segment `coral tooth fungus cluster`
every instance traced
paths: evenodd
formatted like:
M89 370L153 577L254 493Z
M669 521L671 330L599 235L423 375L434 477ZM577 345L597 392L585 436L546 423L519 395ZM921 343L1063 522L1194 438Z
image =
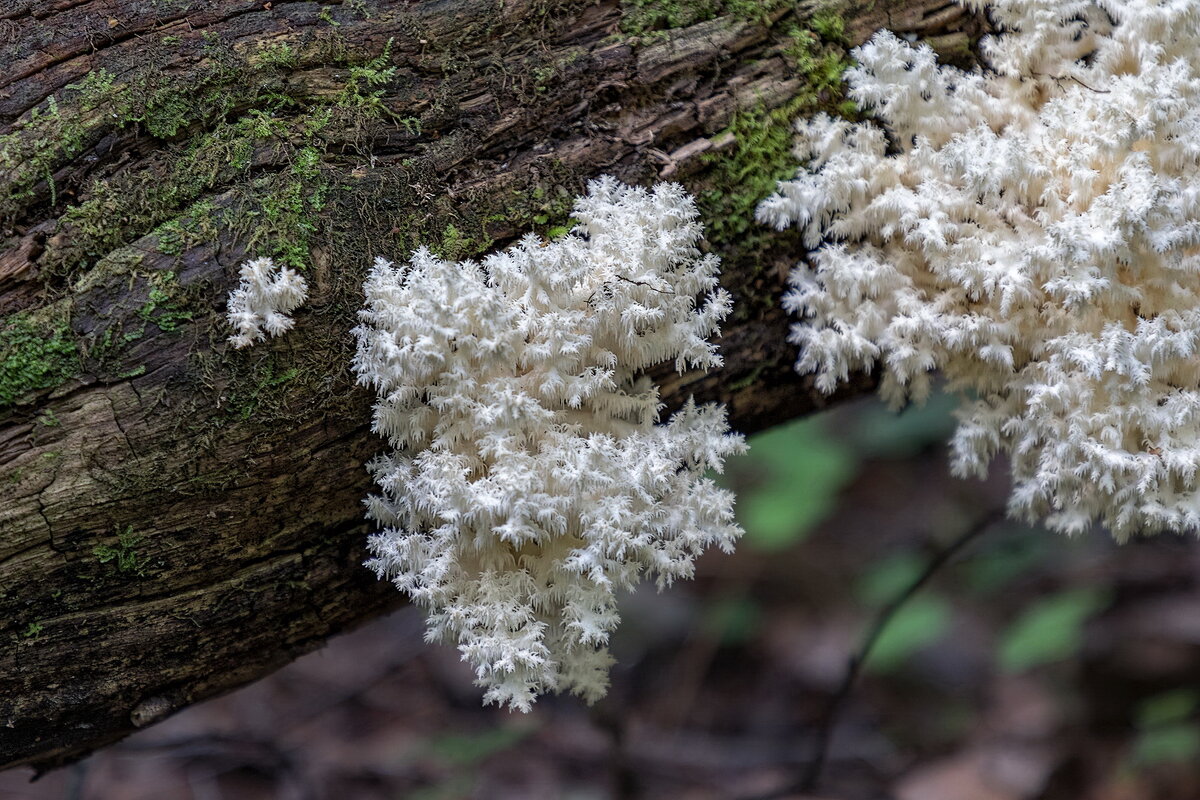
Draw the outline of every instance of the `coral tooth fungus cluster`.
M604 695L610 661L606 645L618 619L614 593L652 575L660 586L691 575L695 558L711 544L729 550L740 533L732 515L732 497L704 475L744 446L727 428L723 408L687 405L664 424L655 424L660 407L657 389L639 373L656 363L673 361L677 369L720 365L715 346L706 341L730 309L730 297L717 286L718 259L697 252L701 230L694 204L679 186L662 184L647 192L604 177L575 206L576 229L555 242L528 235L518 245L477 262L445 262L422 248L402 267L378 259L365 284L366 308L360 313L354 369L378 394L373 426L395 449L369 464L381 492L368 500L368 515L383 527L370 538L371 566L429 612L429 639L454 641L486 690L485 700L527 710L540 692L568 689L590 700Z
M1013 478L1010 512L1072 533L1102 521L1119 539L1138 532L1200 530L1200 356L1200 4L1190 0L995 0L959 0L979 12L985 9L1000 32L981 43L986 69L969 73L938 64L932 51L882 32L856 51L859 65L847 73L853 98L880 122L855 124L823 116L798 123L798 150L808 167L759 207L759 217L777 227L800 226L813 253L812 266L797 266L785 304L801 318L791 336L802 349L797 366L828 392L853 369L879 368L883 395L896 405L928 395L934 369L963 397L952 447L956 474L983 474L994 457L1007 453Z

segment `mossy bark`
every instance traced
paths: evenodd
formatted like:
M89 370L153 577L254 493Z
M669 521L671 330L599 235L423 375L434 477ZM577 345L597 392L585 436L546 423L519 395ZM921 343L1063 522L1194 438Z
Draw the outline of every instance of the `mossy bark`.
M0 11L0 642L0 765L60 766L182 707L259 677L348 627L396 606L402 597L363 568L362 498L371 490L363 464L382 444L369 433L370 397L349 376L350 336L363 275L375 254L401 259L420 241L454 258L479 255L532 228L548 235L567 223L571 200L588 178L607 172L628 181L681 180L699 196L739 309L721 341L727 367L706 375L660 375L669 406L691 395L728 404L734 427L749 432L831 403L790 370L794 356L777 298L800 247L793 237L764 235L748 219L757 198L743 181L786 169L789 116L840 105L837 73L847 47L882 25L959 44L976 23L940 1L708 3L682 27L666 28L670 15L641 15L633 26L616 0L439 0L329 3L249 0L17 0ZM305 270L313 291L291 334L245 351L228 349L221 311L242 258L267 254ZM860 377L844 394L870 389L870 377Z

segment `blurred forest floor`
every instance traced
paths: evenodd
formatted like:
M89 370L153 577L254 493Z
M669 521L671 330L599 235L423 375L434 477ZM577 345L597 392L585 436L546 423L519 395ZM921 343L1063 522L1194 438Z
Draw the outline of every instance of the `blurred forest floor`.
M863 402L752 439L752 454L732 464L725 481L737 489L747 536L733 557L713 553L702 559L697 578L658 594L649 586L623 601L611 695L591 709L570 697L544 697L528 716L484 707L454 648L424 645L422 615L410 607L359 630L234 694L196 706L76 765L29 784L29 770L0 772L0 797L25 800L306 799L505 800L649 798L736 800L785 795L811 758L815 729L865 632L881 609L921 573L934 553L1002 502L1008 485L1002 464L987 482L951 479L944 444L953 426L945 398L897 416ZM1102 530L1075 539L1002 522L971 543L893 617L841 713L818 794L824 800L1195 800L1200 797L1200 545L1193 538L1161 537L1116 546Z

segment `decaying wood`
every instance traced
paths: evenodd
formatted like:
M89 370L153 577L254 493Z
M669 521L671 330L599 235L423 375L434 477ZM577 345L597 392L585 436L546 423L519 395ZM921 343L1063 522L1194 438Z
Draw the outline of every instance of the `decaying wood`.
M348 375L349 333L363 273L376 253L402 258L418 238L433 235L450 254L503 245L527 226L550 226L586 178L607 172L643 184L663 176L708 191L734 136L723 132L739 111L780 106L805 86L784 54L789 34L823 4L804 1L757 20L722 17L637 37L621 32L622 7L614 0L422 0L328 4L282 0L10 0L0 4L0 366L0 380L22 389L0 409L0 766L58 767L192 703L262 676L340 631L398 605L401 596L363 568L365 463L382 445L368 430L371 398ZM707 375L660 374L668 406L689 396L728 404L733 425L747 433L832 403L793 373L786 318L777 303L795 241L784 248L727 246L724 281L740 304L721 341L727 367ZM290 335L245 351L229 350L220 318L240 260L291 236L302 241L313 295ZM882 25L931 37L966 27L956 7L934 0L835 5L853 43ZM33 358L32 379L17 376L17 363ZM863 376L843 394L858 395L872 384ZM305 166L306 146L321 162Z

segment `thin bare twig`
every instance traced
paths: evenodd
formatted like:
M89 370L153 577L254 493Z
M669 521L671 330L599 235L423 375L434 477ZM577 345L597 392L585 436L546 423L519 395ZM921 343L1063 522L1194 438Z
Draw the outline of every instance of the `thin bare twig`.
M1109 94L1112 90L1101 90L1089 85L1074 75L1061 76L1041 73L1034 71L1030 73L1037 77L1048 77L1060 83L1066 80L1071 80L1083 87L1095 93L1102 94Z
M878 639L900 608L927 583L937 572L945 564L968 544L987 530L1004 515L998 508L986 514L965 530L947 546L933 556L920 575L899 595L880 611L858 651L851 659L841 684L831 700L819 729L813 757L799 783L800 791L809 792L816 790L826 761L838 717Z
M798 793L811 793L817 790L826 763L841 710L850 696L865 664L878 640L897 612L923 587L928 583L941 568L970 543L989 529L1004 516L1000 508L987 513L957 536L953 541L934 555L917 578L879 612L858 649L851 657L841 683L831 698L818 727L813 752L800 779L793 784L767 794L756 796L750 800L773 800Z

